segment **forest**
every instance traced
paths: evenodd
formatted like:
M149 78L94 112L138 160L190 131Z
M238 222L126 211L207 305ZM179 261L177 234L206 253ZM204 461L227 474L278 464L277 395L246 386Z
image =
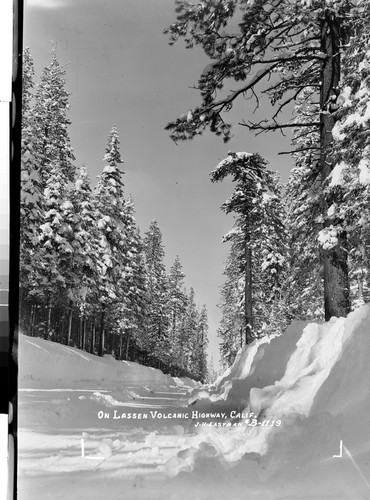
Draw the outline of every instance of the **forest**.
M284 0L204 0L198 3L176 0L176 21L164 30L171 46L182 38L188 50L198 45L212 62L204 69L195 88L199 91L201 103L165 126L175 143L198 138L205 133L214 133L226 143L232 139L233 124L228 122L228 112L250 99L258 108L266 97L270 103L263 120L254 122L252 114L239 123L248 134L290 133L293 149L280 153L290 155L293 166L286 184L258 152L230 152L210 173L211 182L220 182L231 176L235 189L221 207L234 221L224 239L229 245L219 303L222 315L218 331L224 368L232 364L239 349L259 337L283 333L293 319L326 321L343 315L370 300L369 274L370 258L370 149L369 138L370 108L370 6L367 1L329 0L303 0L297 3ZM93 189L85 166L77 169L68 134L68 93L65 89L65 72L53 50L51 64L45 68L36 86L30 50L26 49L23 56L23 118L21 223L21 319L23 330L100 354L113 353L119 359L129 359L160 368L173 374L187 374L202 381L206 380L207 310L196 305L194 291L186 292L180 257L166 272L161 231L155 219L142 238L135 221L133 200L125 195L118 131L114 126L110 133L104 158L105 166Z
M208 320L206 306L198 308L193 288L187 291L184 284L185 276L180 258L176 256L168 272L164 262L165 254L161 230L155 218L146 233L142 237L136 223L134 201L125 194L119 136L116 127L111 128L103 161L105 165L95 187L91 185L86 166L76 167L68 130L69 95L65 88L65 72L53 49L51 62L42 72L39 83L35 85L33 60L28 47L23 54L22 151L21 189L20 286L20 328L24 333L77 347L99 355L112 354L118 359L129 360L160 369L175 376L188 376L204 382L207 375Z

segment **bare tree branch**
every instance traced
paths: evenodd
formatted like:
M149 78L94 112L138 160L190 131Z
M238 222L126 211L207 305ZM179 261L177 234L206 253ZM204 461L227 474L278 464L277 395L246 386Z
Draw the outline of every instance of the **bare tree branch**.
M244 126L245 126L251 130L256 130L262 132L272 130L280 130L286 128L314 127L320 126L320 122L303 123L297 122L293 123L282 123L284 124L277 123L266 125L262 125L263 122L267 123L267 120L264 120L258 123L248 122L250 123L242 122L238 124Z
M270 65L270 66L262 71L257 72L254 77L248 84L241 88L236 91L234 91L228 96L226 98L216 102L214 102L203 110L203 112L208 112L217 107L220 107L219 113L227 106L231 104L239 95L244 93L252 88L276 67L277 67L279 63L275 63Z
M288 151L278 152L278 155L288 155L292 154L309 150L316 150L321 151L322 149L323 148L316 146L318 147L306 147L294 150Z

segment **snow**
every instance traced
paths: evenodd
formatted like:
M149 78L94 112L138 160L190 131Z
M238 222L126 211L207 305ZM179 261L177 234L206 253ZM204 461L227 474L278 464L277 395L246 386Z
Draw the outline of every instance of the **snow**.
M284 498L306 500L365 500L370 495L370 424L369 413L370 347L370 306L363 306L344 318L333 318L325 324L293 323L284 335L256 341L240 351L233 366L210 387L197 387L188 398L184 393L190 389L188 381L180 381L138 365L116 361L111 357L100 358L73 348L67 350L52 342L20 335L19 498L30 500L34 498L79 499L118 498L122 499L201 500L241 499L276 500ZM213 423L221 426L196 425L200 420L189 418L134 419L132 415L146 412L163 415L181 413L214 414ZM96 417L98 412L125 415L114 420ZM81 438L88 458L81 457Z
M364 111L362 115L357 111L352 113L347 116L343 123L339 122L339 121L334 125L332 133L334 139L339 141L343 140L346 136L344 132L343 132L346 128L351 126L356 125L360 127L365 127L370 119L370 102L368 102ZM348 96L344 95L344 99L347 99L346 105L348 100Z
M103 172L104 173L115 173L117 169L113 166L108 165L104 167ZM108 161L109 157L110 158L109 154L108 154L104 156L103 161Z
M343 174L347 167L349 166L343 161L341 161L341 162L335 165L332 171L330 176L331 178L329 186L331 187L339 185L342 185L344 180L343 178Z
M244 152L228 152L228 156L218 164L214 170L211 174L230 165L232 165L237 161L246 161L251 157L254 155L252 153Z
M359 164L360 175L359 173L359 182L364 185L369 185L370 183L370 163L368 158L362 158Z
M38 338L31 338L20 334L19 363L21 367L19 378L19 387L56 388L79 388L104 387L107 383L111 385L117 383L132 383L147 384L165 386L176 385L175 380L165 375L161 371L142 366L132 362L117 362L111 355L106 355L102 358L78 349Z
M330 228L325 228L319 231L318 236L318 241L320 246L325 250L331 249L331 248L335 247L338 243L338 234L336 229L332 227L328 227Z
M338 104L342 106L343 107L350 107L352 104L352 102L350 98L352 92L352 88L350 86L346 86L342 91L340 94L340 96L338 98Z
M337 208L338 208L336 203L331 204L327 211L327 215L330 217L333 217L335 215Z
M66 210L73 210L73 204L69 201L68 200L64 201L61 205L61 209Z
M342 131L342 124L338 121L337 121L334 126L332 130L332 135L335 140L340 141L344 140L346 136Z
M81 190L82 187L84 183L83 179L77 179L75 183L75 188L77 191Z

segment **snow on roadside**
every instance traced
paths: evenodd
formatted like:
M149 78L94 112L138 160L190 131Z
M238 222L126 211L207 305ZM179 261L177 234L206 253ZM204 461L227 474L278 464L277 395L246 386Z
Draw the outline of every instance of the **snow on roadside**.
M246 348L240 350L232 366L225 371L214 383L207 388L195 389L193 391L190 402L194 402L200 399L209 399L213 402L220 401L231 401L236 404L245 401L249 401L249 392L251 388L256 387L260 388L272 384L283 376L289 357L307 323L303 322L295 321L286 331L283 336L278 336L264 337L255 341Z
M222 399L230 400L234 404L238 395L240 402L249 401L243 408L245 425L220 430L212 427L202 427L196 437L188 438L188 453L181 452L187 459L181 459L181 453L168 464L168 471L175 475L180 471L193 470L199 460L204 460L206 456L202 450L205 446L224 464L237 462L251 454L276 456L276 449L282 457L282 442L292 446L291 459L303 462L304 450L312 450L312 444L316 443L316 452L322 458L328 450L328 443L322 436L327 436L334 452L338 446L339 438L352 444L352 449L370 457L370 446L364 447L364 435L370 435L369 403L370 357L370 306L365 306L349 314L347 318L332 318L329 323L307 325L301 334L296 324L286 335L275 338L269 343L255 342L241 352L236 363L213 391L218 390ZM217 408L217 393L210 391L209 400L213 409ZM281 421L280 425L263 425L263 421ZM292 445L292 436L298 437L299 446ZM233 393L225 388L231 384L238 389ZM198 404L205 405L206 400L204 392ZM232 379L232 373L240 373L240 379ZM316 436L306 429L316 430ZM193 397L194 407L198 406ZM254 353L252 361L249 353Z
M189 379L184 380L173 378L157 369L140 365L136 363L125 361L117 361L110 355L99 357L78 349L38 338L29 337L20 333L19 338L19 388L80 388L86 389L90 388L99 389L114 384L125 385L152 386L177 387L197 385Z

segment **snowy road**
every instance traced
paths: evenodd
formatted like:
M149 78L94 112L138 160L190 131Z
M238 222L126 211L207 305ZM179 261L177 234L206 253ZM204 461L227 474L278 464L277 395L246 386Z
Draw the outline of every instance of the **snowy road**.
M20 420L19 431L19 498L23 500L49 498L84 498L81 489L89 491L86 498L93 498L88 485L100 475L103 481L120 478L133 483L147 481L149 476L159 479L168 471L168 462L184 445L188 436L194 433L192 420L181 417L186 411L188 393L185 389L160 387L155 389L127 386L124 390L92 389L28 389L20 390L19 401ZM55 486L66 476L81 477L80 486L67 494L64 485L56 493Z
M340 495L341 486L332 496L328 491L324 497L316 496L303 467L301 472L294 466L296 479L291 487L286 478L281 481L268 485L271 472L266 467L265 488L253 485L254 479L264 474L262 464L257 461L252 469L235 468L231 474L216 461L212 461L212 451L210 447L207 459L191 476L183 474L172 477L178 470L178 457L186 461L187 453L190 458L197 432L193 418L181 418L181 414L190 417L194 407L188 407L188 393L184 388L168 387L144 387L126 386L125 388L87 389L26 389L20 391L19 465L18 488L19 500L93 500L104 499L147 500L218 500L225 498L236 500L283 500L349 500L365 500L367 496L348 496L348 490ZM343 464L343 481L348 479L348 464ZM302 492L297 493L297 478L301 484L307 483ZM326 472L317 468L316 477L324 477ZM307 488L312 489L312 494L307 496ZM273 461L268 467L275 469ZM169 415L176 418L163 418Z

